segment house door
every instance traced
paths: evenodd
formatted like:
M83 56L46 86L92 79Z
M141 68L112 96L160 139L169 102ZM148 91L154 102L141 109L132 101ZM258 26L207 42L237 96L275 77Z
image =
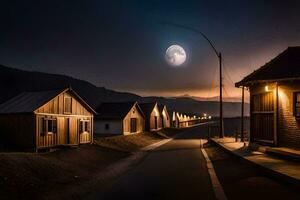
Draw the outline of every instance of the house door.
M251 111L251 140L253 141L257 141L273 143L274 141L274 96L273 92L267 92L265 93L253 95L251 97L252 104Z
M157 116L154 116L154 125L155 125L154 129L157 129L158 127L158 125Z
M137 132L137 118L131 118L130 121L130 132L132 133Z

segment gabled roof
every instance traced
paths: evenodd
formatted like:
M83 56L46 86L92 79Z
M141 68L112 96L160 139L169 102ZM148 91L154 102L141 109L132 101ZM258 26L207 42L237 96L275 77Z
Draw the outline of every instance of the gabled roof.
M290 47L284 51L272 60L261 67L257 70L250 74L240 81L235 84L236 87L242 86L246 86L252 83L257 82L263 82L274 81L287 80L300 79L300 46L295 46L297 47Z
M101 119L121 119L125 118L132 108L132 107L136 106L140 113L141 113L143 117L144 115L137 103L138 102L116 102L112 103L102 103L96 110L98 114L97 114L96 118Z
M158 107L158 109L161 115L165 107L166 111L166 113L169 115L166 105L159 104Z
M156 102L153 102L149 103L143 103L139 104L140 107L145 115L148 116L150 115L154 108L157 103Z
M68 91L72 93L81 103L85 105L87 109L94 113L96 112L78 95L78 94L70 88L66 88L68 89L64 89L45 91L44 91L23 92L9 100L0 105L0 114L6 114L27 113L31 113L51 100L60 94L65 92Z
M163 110L165 106L166 105L159 104L158 107L159 112L162 114Z

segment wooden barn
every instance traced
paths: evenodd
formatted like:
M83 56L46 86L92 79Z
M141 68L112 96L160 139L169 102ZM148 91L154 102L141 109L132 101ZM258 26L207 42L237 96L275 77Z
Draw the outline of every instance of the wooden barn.
M136 102L119 102L117 103L102 103L97 109L97 114L95 118L94 126L94 130L95 134L111 134L126 135L136 133L140 133L144 131L145 123L144 115L139 106Z
M247 88L250 92L250 141L276 146L300 148L300 47L290 47L272 60L252 73L236 84L236 87Z
M170 127L171 122L170 122L171 120L168 112L167 107L166 105L158 105L159 110L161 118L161 127L164 128Z
M60 90L31 92L24 92L7 101L0 106L0 123L2 139L1 143L10 148L36 150L64 145L76 145L86 143L91 143L93 140L93 116L95 112L78 94L68 87L67 89Z
M162 124L161 117L158 106L159 105L155 102L156 103L145 103L139 104L145 116L145 130L148 131L154 131L159 130L162 128Z

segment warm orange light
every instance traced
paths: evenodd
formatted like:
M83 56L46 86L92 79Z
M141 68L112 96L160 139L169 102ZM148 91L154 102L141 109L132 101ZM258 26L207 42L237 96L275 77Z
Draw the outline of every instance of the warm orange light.
M267 86L265 86L265 91L268 92L269 91L269 87Z

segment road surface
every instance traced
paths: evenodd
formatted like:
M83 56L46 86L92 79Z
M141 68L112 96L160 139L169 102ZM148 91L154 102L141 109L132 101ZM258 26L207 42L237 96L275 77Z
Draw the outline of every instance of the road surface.
M207 168L207 164L200 147L200 139L206 137L206 132L204 127L196 127L186 131L177 138L167 143L152 151L135 166L130 170L115 180L103 186L94 194L88 199L103 199L107 200L116 199L140 199L165 199L182 199L186 200L191 199L215 199L215 194ZM227 199L300 199L300 193L286 185L267 177L252 166L243 163L215 146L205 145L205 149L214 167L217 176L220 182Z

